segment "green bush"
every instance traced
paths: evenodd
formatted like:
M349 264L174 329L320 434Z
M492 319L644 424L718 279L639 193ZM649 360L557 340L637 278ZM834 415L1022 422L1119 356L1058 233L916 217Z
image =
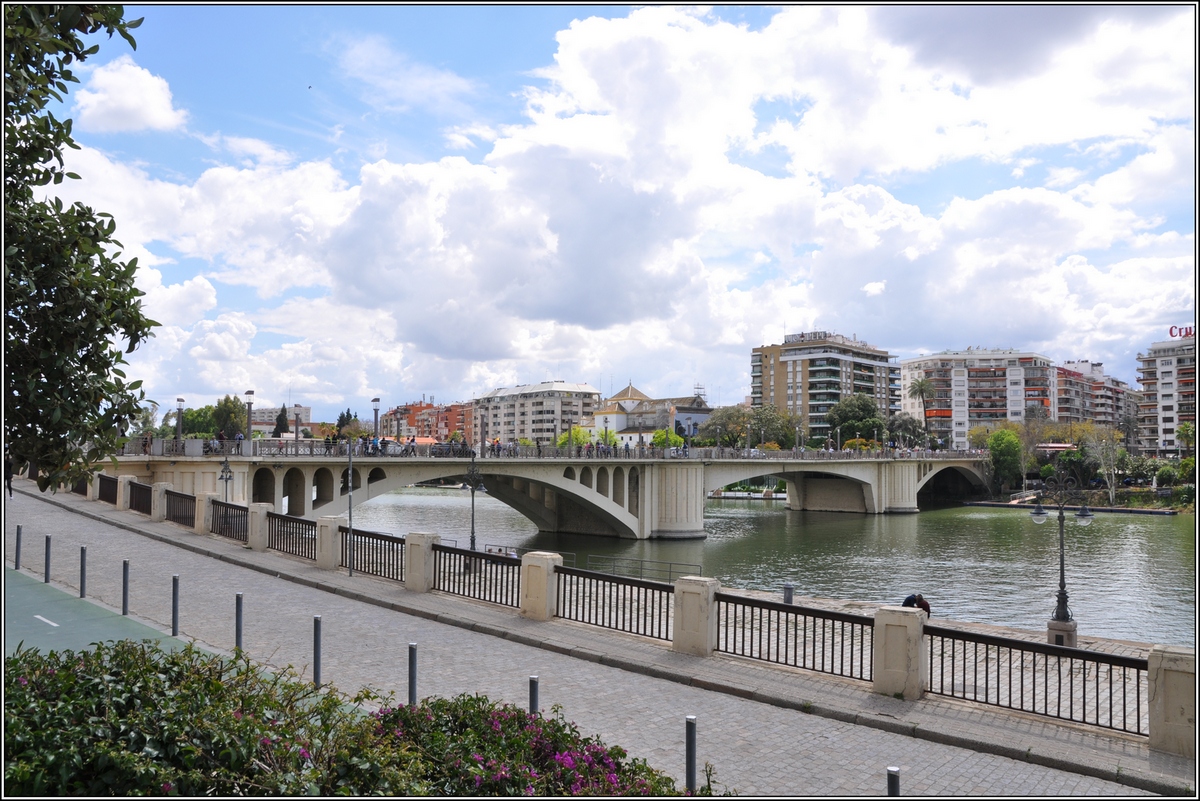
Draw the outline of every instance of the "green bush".
M1173 466L1167 465L1162 465L1155 474L1156 482L1159 487L1168 487L1174 484L1178 478L1178 472Z
M5 790L12 795L287 795L610 794L679 794L672 779L594 738L585 738L554 709L554 717L544 718L476 696L429 700L416 707L390 708L390 700L367 690L351 699L300 680L290 669L270 674L242 656L231 658L204 653L190 645L169 653L151 641L98 644L91 651L41 653L21 648L5 662ZM711 794L712 770L707 766L701 794ZM363 715L364 704L383 709Z

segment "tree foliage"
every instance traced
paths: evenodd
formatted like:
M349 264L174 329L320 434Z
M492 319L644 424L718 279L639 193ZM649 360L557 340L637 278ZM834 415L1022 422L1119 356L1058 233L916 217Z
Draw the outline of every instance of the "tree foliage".
M751 418L750 412L742 406L728 406L716 408L699 427L699 435L706 440L713 442L720 447L737 447L746 435Z
M925 427L920 420L905 412L901 412L890 417L887 423L887 429L891 438L895 441L898 447L910 447L923 441L926 432Z
M223 431L226 438L232 439L240 432L244 433L246 429L247 414L245 405L238 397L227 395L213 407L212 417L217 431Z
M280 410L276 417L276 423L271 436L277 438L290 432L288 415L286 406L281 406ZM343 430L343 434L348 433Z
M922 377L913 380L909 387L908 396L913 399L917 399L921 401L922 407L922 426L927 434L928 430L928 425L927 402L935 398L937 393L936 387L934 383L931 379Z
M685 440L674 432L666 429L658 429L653 434L651 441L651 445L656 448L673 447L680 447L684 445Z
M124 356L148 338L157 324L142 313L142 292L135 287L136 259L122 262L112 218L78 203L66 207L60 199L46 199L38 189L78 175L64 171L63 149L78 148L71 136L71 120L57 120L46 108L51 101L63 101L69 83L78 82L69 67L98 52L98 46L85 47L83 37L98 32L117 33L135 47L130 31L142 21L124 22L122 6L5 5L4 226L5 306L5 436L16 464L36 463L41 490L70 484L98 469L100 461L116 453L141 412L141 381L127 381Z
M795 442L797 429L803 434L805 427L803 417L798 414L780 411L773 405L765 404L753 411L747 424L755 442L760 444L773 442L784 448L791 448Z
M992 433L987 442L994 479L998 484L1002 484L1006 479L1014 479L1021 476L1021 443L1017 436L1010 431L1002 429Z
M825 414L825 422L829 425L831 434L839 428L842 441L862 435L874 438L877 431L879 439L886 437L887 425L875 400L866 394L857 393L833 405Z

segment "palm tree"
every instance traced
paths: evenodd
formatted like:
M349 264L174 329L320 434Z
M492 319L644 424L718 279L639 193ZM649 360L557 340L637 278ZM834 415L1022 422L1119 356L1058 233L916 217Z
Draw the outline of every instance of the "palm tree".
M1194 445L1195 439L1195 425L1190 422L1183 422L1177 428L1176 433L1176 437L1184 447L1184 455L1187 455L1186 451Z
M924 425L926 433L928 435L927 401L936 398L936 388L932 380L928 378L923 377L912 380L909 388L908 396L913 399L919 399L922 404L922 421Z

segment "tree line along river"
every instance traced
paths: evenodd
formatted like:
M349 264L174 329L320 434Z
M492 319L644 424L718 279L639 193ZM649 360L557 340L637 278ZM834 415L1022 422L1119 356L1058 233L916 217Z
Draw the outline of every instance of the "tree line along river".
M968 507L944 508L905 516L788 511L782 501L710 500L705 507L705 540L638 540L540 533L524 516L484 493L476 494L476 547L534 548L575 554L576 566L586 567L588 554L701 565L703 575L718 578L724 586L781 592L785 581L793 583L796 595L897 605L908 594L921 591L932 605L934 616L1041 631L1052 613L1058 584L1058 540L1056 519L1038 527L1027 510ZM1098 513L1091 527L1076 526L1068 513L1066 527L1066 583L1080 635L1176 645L1195 646L1195 515L1139 515ZM354 509L354 527L400 534L416 531L436 533L468 548L470 525L470 492L456 489L407 488L379 496Z

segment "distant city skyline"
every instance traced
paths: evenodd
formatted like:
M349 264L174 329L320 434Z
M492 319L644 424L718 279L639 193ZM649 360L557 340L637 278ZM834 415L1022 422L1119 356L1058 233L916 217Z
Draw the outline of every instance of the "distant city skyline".
M81 150L67 152L67 167L84 176L53 191L114 215L126 257L137 256L148 313L164 325L130 359L130 371L165 412L178 396L197 406L253 389L260 404L311 406L316 420L417 400L467 401L498 388L553 379L593 383L605 396L630 382L656 398L683 395L702 383L712 405L741 402L750 391L749 352L796 332L823 330L856 337L901 358L975 346L1036 351L1058 362L1089 359L1136 388L1137 354L1195 319L1195 6L712 7L233 6L125 6L139 47L97 37L100 53L79 66L60 115L71 116Z

